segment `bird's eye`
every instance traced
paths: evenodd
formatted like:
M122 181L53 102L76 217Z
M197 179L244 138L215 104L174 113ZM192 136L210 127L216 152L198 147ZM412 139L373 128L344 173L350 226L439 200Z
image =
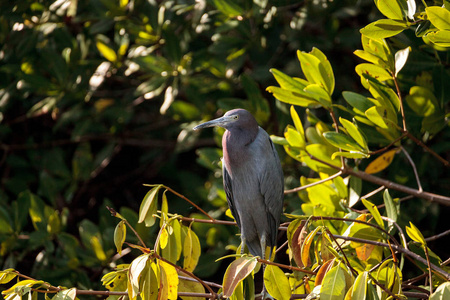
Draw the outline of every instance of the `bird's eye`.
M238 115L234 115L233 117L234 119L238 119L240 117Z

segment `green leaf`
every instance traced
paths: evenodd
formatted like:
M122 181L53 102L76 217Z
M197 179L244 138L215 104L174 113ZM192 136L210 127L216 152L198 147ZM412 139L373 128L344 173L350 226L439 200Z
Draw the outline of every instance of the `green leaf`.
M405 65L408 58L409 54L411 50L411 47L407 47L407 48L400 50L397 51L395 55L395 76L397 76L400 71L404 66Z
M355 50L353 53L357 56L373 64L381 66L384 66L385 62L379 57L376 55L363 50Z
M344 134L335 132L325 132L323 135L326 140L331 144L336 147L348 151L356 151L360 152L365 150L355 142L355 140Z
M371 38L379 39L391 37L396 35L409 27L407 23L403 21L387 19L381 19L371 23L360 30L361 34Z
M97 48L102 55L108 60L114 63L117 61L117 55L114 50L110 48L105 44L100 41L97 41L96 44Z
M427 243L426 243L425 239L419 229L411 222L408 223L410 223L410 227L406 226L406 230L407 234L410 238L416 242L420 243L422 246L426 246Z
M430 296L429 300L441 300L450 299L450 282L445 282L440 285L437 288L434 293Z
M346 280L344 272L340 266L336 265L327 272L322 281L322 286L320 292L320 300L342 300L345 296Z
M71 289L67 289L59 291L52 299L53 300L75 300L76 298L77 289L75 288L69 288Z
M438 101L432 91L424 87L418 86L414 86L410 88L409 95L406 96L406 101L408 105L417 115L422 116L429 116L435 113L439 108Z
M270 69L270 71L282 89L287 89L285 90L293 91L302 92L303 90L307 85L293 78L278 70L273 68L274 69Z
M114 232L114 243L119 254L121 254L123 244L125 240L126 236L126 225L124 220L121 220L117 225Z
M397 221L398 215L398 211L396 207L396 205L393 200L389 193L389 191L390 190L386 189L383 194L383 198L386 210L386 213L387 217L394 221Z
M364 112L368 109L375 105L374 104L373 102L372 102L366 97L362 95L352 92L348 91L344 91L342 94L347 103L351 105L354 109L356 113L360 114L365 116Z
M275 98L282 102L283 102L304 107L313 107L317 106L318 102L314 99L313 100L312 96L304 92L301 93L289 91L278 87L273 86L269 86L266 90L271 93L272 93Z
M136 298L139 293L139 280L142 272L145 268L149 259L149 254L143 254L133 260L130 265L128 271L128 294L130 299L136 299Z
M404 7L406 6L406 2L403 0L375 0L375 3L377 7L383 15L390 19L398 20L402 20L404 17Z
M240 257L231 263L228 267L224 275L223 280L223 296L228 298L232 295L237 285L241 282L254 270L257 265L258 261L255 257Z
M158 193L162 186L163 185L158 185L154 187L145 195L145 196L140 206L138 223L146 222L144 223L148 227L152 227L155 222L155 217L153 216L157 211L157 207Z
M279 267L272 265L266 265L264 273L264 284L269 294L276 299L281 300L289 300L291 296L291 291L288 279L284 273Z
M360 76L362 77L362 74L367 74L376 79L380 81L385 81L393 78L392 77L391 74L383 68L377 65L367 63L358 64L355 68L356 73Z
M365 271L358 275L354 283L353 288L351 295L351 299L365 300L366 299L367 289L368 277L368 273L369 272Z
M296 129L300 135L303 140L305 140L305 134L303 126L301 121L296 110L295 110L294 106L291 106L290 111L291 117L294 123Z
M334 152L331 157L333 159L334 159L341 156L346 158L357 159L365 158L369 157L369 155L365 153L361 152L357 152L351 151L353 152Z
M201 251L200 241L194 231L193 231L189 228L187 232L187 234L184 240L183 253L184 255L183 268L188 271L192 272L195 268L197 266Z
M370 121L371 121L381 128L385 129L389 128L387 122L386 124L386 119L385 115L387 115L386 111L383 107L373 106L365 112L365 114Z
M438 46L447 48L450 47L450 30L441 31L443 30L439 31L437 31L428 33L425 37L429 39L432 43Z
M304 149L306 144L304 137L293 127L289 125L288 125L285 130L285 133L284 133L286 140L289 144L289 145L293 147L298 148Z
M374 204L367 200L363 198L361 198L363 205L367 208L374 218L377 224L382 228L384 228L384 223L379 212L377 207Z
M435 27L441 30L450 30L450 11L443 7L435 6L429 6L425 8L425 9L428 19Z
M317 84L309 84L304 90L304 91L326 108L330 108L331 106L331 101L332 101L330 96L321 85Z
M333 92L335 87L335 80L333 70L330 62L324 54L325 53L321 52L318 48L313 47L312 51L310 53L318 58L319 58L320 62L319 67L319 72L320 72L325 83L326 89L330 96Z
M328 95L332 94L334 87L334 76L331 69L331 75L330 72L331 65L328 69L328 65L324 62L320 61L325 57L318 49L314 50L308 53L297 51L297 55L301 65L302 70L307 80L312 84L317 84L321 86L326 91Z
M351 122L341 117L339 119L341 124L342 124L347 131L349 136L350 136L362 147L364 151L368 151L368 146L365 138L357 126Z

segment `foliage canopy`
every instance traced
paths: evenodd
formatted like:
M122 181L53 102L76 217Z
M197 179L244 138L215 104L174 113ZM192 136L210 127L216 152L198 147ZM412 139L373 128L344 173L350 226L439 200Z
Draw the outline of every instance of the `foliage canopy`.
M450 295L448 255L435 241L450 233L442 229L450 203L448 195L449 171L449 87L450 4L394 0L361 1L356 7L352 1L326 1L291 3L287 1L162 1L57 1L0 3L0 76L0 125L2 178L0 196L0 281L5 299L37 298L40 292L54 299L94 295L135 299L219 298L248 299L255 298L255 276L263 262L267 266L262 277L268 292L278 300L299 296L309 299L393 299L416 298L444 299ZM277 254L279 263L233 254L238 246L234 222L226 219L226 200L219 175L221 152L216 146L224 130L217 130L212 140L190 130L202 119L210 119L215 112L237 107L249 109L261 124L274 132L285 127L283 135L271 137L287 155L281 155L286 176L285 220ZM144 186L140 184L161 180L165 183ZM195 149L198 164L189 162ZM198 165L208 168L213 174L206 174ZM134 199L147 192L141 203Z

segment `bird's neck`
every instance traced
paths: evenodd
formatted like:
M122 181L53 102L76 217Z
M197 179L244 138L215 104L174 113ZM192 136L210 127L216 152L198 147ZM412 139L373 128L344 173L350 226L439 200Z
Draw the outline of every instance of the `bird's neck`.
M255 128L242 130L239 128L234 128L232 131L228 130L224 133L222 141L223 153L223 157L225 162L228 167L238 166L245 162L248 154L248 147L255 139L258 132L258 127Z

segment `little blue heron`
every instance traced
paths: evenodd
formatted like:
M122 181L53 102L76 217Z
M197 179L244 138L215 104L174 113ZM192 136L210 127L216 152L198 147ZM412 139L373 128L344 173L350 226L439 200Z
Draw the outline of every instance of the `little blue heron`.
M194 127L195 130L207 127L219 126L226 129L222 139L223 155L223 182L228 204L241 232L241 252L242 254L246 245L252 255L259 256L265 259L266 246L270 247L269 260L272 254L273 247L276 246L277 235L283 204L284 178L279 158L275 148L267 132L260 127L251 113L243 109L234 109L226 113L223 117L209 121Z

